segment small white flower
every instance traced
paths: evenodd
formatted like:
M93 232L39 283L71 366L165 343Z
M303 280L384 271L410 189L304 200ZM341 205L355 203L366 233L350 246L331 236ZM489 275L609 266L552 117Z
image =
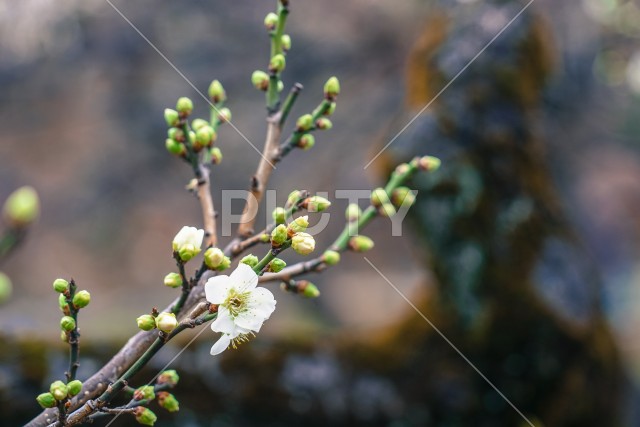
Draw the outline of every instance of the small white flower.
M258 277L251 267L241 263L230 276L222 275L210 278L205 285L206 298L210 303L218 305L218 314L216 319L211 325L212 330L223 334L211 349L211 354L215 355L220 353L230 346L235 348L238 344L247 340L249 335L259 332L264 321L269 318L275 309L276 302L272 293L265 288L257 287Z
M293 236L292 241L292 248L298 253L302 255L307 255L311 253L315 248L315 242L314 238L310 234L303 232L299 232Z
M184 226L177 234L174 238L172 245L174 252L177 252L182 260L186 262L192 258L200 252L202 243L204 238L204 230L193 227Z

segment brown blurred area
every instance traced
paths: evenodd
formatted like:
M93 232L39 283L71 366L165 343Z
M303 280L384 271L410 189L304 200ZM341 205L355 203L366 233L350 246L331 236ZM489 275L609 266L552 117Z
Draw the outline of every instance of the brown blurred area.
M14 296L0 308L3 336L27 338L62 348L58 338L59 311L50 283L57 277L72 277L92 294L91 307L81 317L83 339L92 349L88 369L111 354L135 329L134 318L154 306L163 307L176 293L161 284L163 276L174 269L169 243L181 226L202 224L196 200L184 190L191 171L164 150L163 108L173 106L178 96L189 96L196 102L196 116L209 114L205 104L191 86L105 2L0 1L0 191L0 200L21 184L34 185L42 199L42 214L23 246L0 267L14 281ZM633 424L637 362L638 230L640 163L637 144L640 79L638 25L625 16L640 16L636 2L586 0L563 6L548 0L538 0L523 15L539 17L546 61L523 61L532 85L516 90L527 110L524 121L535 135L555 209L564 212L585 251L575 259L555 253L558 263L585 272L584 264L594 264L597 288L566 287L549 274L536 293L552 317L580 324L593 298L602 306L631 385L619 399L619 418ZM291 190L367 189L383 183L386 163L420 153L450 156L454 138L415 143L416 135L436 135L429 118L417 121L371 169L363 167L433 96L525 3L490 1L491 14L477 1L393 2L378 0L326 1L296 0L287 27L294 41L284 78L287 85L300 81L305 87L293 116L315 107L327 76L338 75L343 87L331 132L320 134L312 152L295 152L277 169L271 182L281 204ZM264 327L254 353L241 353L238 360L210 361L205 353L212 336L205 331L196 352L185 355L184 369L198 379L196 367L213 370L203 379L218 396L232 390L221 425L233 421L233 405L256 397L269 377L260 377L253 385L225 386L214 381L241 379L242 362L278 366L283 384L300 384L301 371L308 369L319 394L332 392L338 377L364 366L373 372L356 379L351 392L376 395L355 409L377 414L366 402L388 415L410 406L413 412L396 425L429 425L429 409L402 404L393 387L420 393L418 381L403 380L391 386L385 375L405 375L400 365L408 360L430 362L428 374L442 370L448 381L436 381L429 393L445 397L454 412L464 406L467 373L461 375L456 354L426 345L419 337L439 338L412 311L410 306L359 256L347 254L338 268L311 278L323 292L320 300L306 301L279 292L277 312ZM249 85L251 71L266 66L268 41L261 24L272 2L189 1L177 3L144 1L113 3L202 92L214 77L225 85L235 126L260 149L265 131L263 96ZM378 220L367 232L378 244L368 258L409 298L441 316L439 307L428 306L434 280L426 259L438 250L415 220L402 237L390 237L389 221ZM219 206L222 189L245 189L260 156L240 134L225 126L218 141L225 161L213 169L214 199ZM330 226L318 239L318 248L329 244L342 227L345 200L334 201ZM451 135L464 107L454 102L436 103L432 109L446 110L444 135ZM303 343L284 361L262 351L269 341ZM308 394L292 396L285 406L300 415L317 403ZM490 56L468 68L469 81L491 67ZM487 393L478 405L497 411L507 411ZM469 40L465 29L477 20L484 38ZM433 60L411 70L411 51ZM341 405L328 398L319 402L329 415ZM516 24L500 37L516 39L524 27ZM468 314L476 307L463 297L455 302ZM583 387L583 376L576 374L567 390ZM354 418L356 423L378 425L375 418ZM437 26L448 19L459 34ZM596 353L613 345L599 342L593 348ZM33 376L54 377L53 368ZM396 345L403 333L408 344L403 348ZM418 210L418 222L432 217ZM461 257L460 265L467 267L474 261ZM245 416L243 426L257 421ZM354 351L350 343L366 343ZM505 72L504 81L517 78ZM204 409L198 400L192 410ZM59 368L60 356L51 356Z

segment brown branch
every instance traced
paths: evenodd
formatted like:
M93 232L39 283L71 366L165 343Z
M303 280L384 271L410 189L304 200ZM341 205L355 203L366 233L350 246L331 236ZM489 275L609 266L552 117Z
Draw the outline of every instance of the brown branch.
M205 247L214 247L217 245L216 222L216 215L211 194L210 171L204 166L200 165L201 177L198 182L197 195L202 207L203 220L205 235Z

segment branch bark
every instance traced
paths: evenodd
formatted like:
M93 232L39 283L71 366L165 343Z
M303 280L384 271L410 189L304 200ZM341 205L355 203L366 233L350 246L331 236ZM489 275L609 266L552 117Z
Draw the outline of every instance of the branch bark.
M203 223L205 234L205 247L214 247L217 245L216 218L211 192L210 173L209 169L201 165L199 166L201 176L198 182L197 193L198 198L202 207Z

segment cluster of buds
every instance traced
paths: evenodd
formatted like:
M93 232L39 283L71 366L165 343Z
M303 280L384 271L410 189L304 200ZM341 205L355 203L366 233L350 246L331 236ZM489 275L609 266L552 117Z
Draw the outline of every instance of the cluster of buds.
M59 402L63 402L79 394L82 389L82 382L78 380L74 380L65 384L63 381L56 381L51 384L48 392L38 395L36 399L42 408L52 408L57 406Z
M69 334L74 331L77 327L76 317L79 310L88 306L91 300L91 296L89 292L85 290L76 291L76 286L73 280L69 281L59 278L53 281L53 288L55 292L59 293L58 301L59 307L64 314L60 321L61 335L61 339L67 343L69 340Z
M312 283L306 280L290 280L288 281L282 282L280 287L284 291L293 293L298 294L307 298L316 298L320 296L320 293L317 287Z
M315 130L328 130L332 128L332 122L328 117L334 113L336 106L336 100L340 90L340 85L338 79L334 76L327 81L324 86L324 100L312 113L303 115L298 118L296 122L296 132L294 136L295 146L304 150L312 148L315 144L315 138L312 133Z
M366 252L370 250L374 247L374 241L370 238L366 236L362 235L357 235L359 236L354 236L349 239L348 244L348 248L353 251L361 253Z
M207 157L212 164L219 164L222 159L222 154L219 148L214 146L217 136L217 127L221 124L231 121L231 111L223 105L227 98L225 90L219 80L215 80L209 86L208 93L212 104L212 108L217 113L214 117L212 122L198 118L193 119L189 125L188 119L193 111L193 102L187 97L180 97L176 104L176 109L165 109L164 114L165 120L168 126L168 137L165 142L166 149L171 153L192 162L192 157L206 149Z
M302 255L309 255L315 248L315 239L305 231L309 224L307 215L295 219L288 225L280 224L275 227L271 234L271 243L273 248L279 248L285 246L290 246L298 253Z
M138 317L136 321L138 328L144 331L149 331L157 328L159 330L165 333L170 333L178 326L178 322L174 313L164 312L159 313L154 309L151 314L144 314Z

